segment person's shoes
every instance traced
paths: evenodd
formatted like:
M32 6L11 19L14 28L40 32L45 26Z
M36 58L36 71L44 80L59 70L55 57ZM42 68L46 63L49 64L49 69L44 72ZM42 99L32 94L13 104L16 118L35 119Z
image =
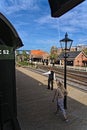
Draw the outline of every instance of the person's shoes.
M50 89L53 90L53 88Z
M67 119L65 119L65 122L69 122L69 120Z
M46 88L49 89L51 88Z

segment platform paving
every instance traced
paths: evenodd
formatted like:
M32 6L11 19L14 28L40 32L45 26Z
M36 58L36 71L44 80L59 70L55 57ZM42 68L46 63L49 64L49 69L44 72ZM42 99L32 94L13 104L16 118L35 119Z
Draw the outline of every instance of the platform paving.
M67 105L67 113L69 120L70 121L66 123L63 118L62 114L60 113L56 115L55 116L56 104L56 100L53 104L52 99L56 86L55 84L54 90L48 90L47 87L47 77L46 77L43 75L38 74L26 69L21 67L17 67L16 70L16 78L17 96L17 113L18 120L20 124L21 130L87 130L87 93L81 91L70 86L67 86L68 90Z

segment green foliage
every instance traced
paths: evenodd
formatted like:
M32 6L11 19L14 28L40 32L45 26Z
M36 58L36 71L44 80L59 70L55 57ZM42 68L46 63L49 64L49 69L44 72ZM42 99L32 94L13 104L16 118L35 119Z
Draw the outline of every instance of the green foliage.
M24 57L24 61L28 61L27 60L29 57L29 53L28 55L24 49L22 52L22 54Z
M23 65L27 66L28 64L28 62L24 61L22 62L18 62L18 64L22 65L25 66Z
M31 66L35 65L35 64L31 62L30 64L28 61L21 61L23 62L18 62L19 65L24 66Z
M50 59L52 59L56 60L58 56L57 51L58 50L57 47L53 46L52 45L50 52Z
M87 56L87 49L86 47L83 51Z

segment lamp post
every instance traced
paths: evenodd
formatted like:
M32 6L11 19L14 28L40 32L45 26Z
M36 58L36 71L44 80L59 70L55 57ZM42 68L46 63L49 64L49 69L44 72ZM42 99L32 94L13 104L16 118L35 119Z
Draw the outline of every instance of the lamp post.
M65 37L65 38L61 40L60 41L61 47L64 52L64 88L67 89L66 82L66 75L67 69L66 71L67 60L68 56L67 55L67 51L70 51L70 49L72 45L73 40L72 40L68 38L68 34L66 32ZM64 108L67 109L67 96L65 96L64 99Z

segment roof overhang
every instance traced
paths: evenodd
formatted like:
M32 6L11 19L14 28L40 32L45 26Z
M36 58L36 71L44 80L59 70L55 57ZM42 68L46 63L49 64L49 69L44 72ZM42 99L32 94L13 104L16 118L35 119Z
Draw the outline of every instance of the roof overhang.
M14 48L12 49L16 49L23 46L23 44L17 32L13 26L5 16L1 13L0 14L0 43L1 45L5 45Z

